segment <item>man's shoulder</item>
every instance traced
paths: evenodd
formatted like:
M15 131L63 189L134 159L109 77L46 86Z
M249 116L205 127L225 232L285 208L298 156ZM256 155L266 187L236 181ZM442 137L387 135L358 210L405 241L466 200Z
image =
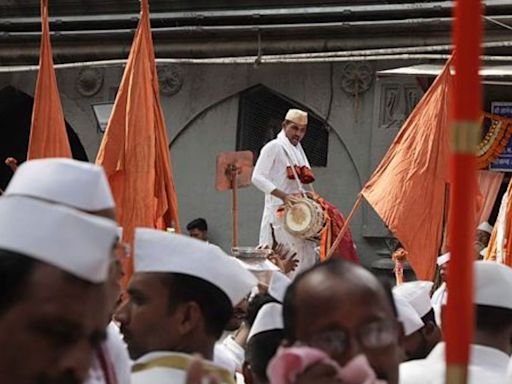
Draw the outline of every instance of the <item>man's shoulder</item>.
M266 143L263 147L263 149L268 148L266 149L280 148L281 146L277 138L275 139L273 139Z
M431 360L427 359L421 359L417 360L413 360L400 364L399 369L399 384L435 384L443 382L438 380L438 378L444 378L444 376L441 372L444 367L436 364Z
M151 352L141 357L135 361L132 370L132 384L142 384L149 383L153 384L168 383L185 383L186 371L191 362L195 357L191 355L182 353L165 351L158 351L156 352ZM232 374L225 368L217 365L210 361L203 360L203 368L206 372L215 374L221 378L221 383L232 383L233 379Z

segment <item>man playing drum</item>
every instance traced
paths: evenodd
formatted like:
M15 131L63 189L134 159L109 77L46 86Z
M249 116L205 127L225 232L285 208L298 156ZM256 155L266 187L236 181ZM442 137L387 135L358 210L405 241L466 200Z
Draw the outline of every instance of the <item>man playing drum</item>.
M315 264L318 258L315 251L315 243L289 234L285 229L283 220L278 218L276 214L278 209L284 204L288 206L294 204L300 195L305 193L304 185L312 183L314 179L308 160L300 143L306 133L308 118L307 112L296 109L290 109L287 114L282 124L282 129L277 138L267 143L262 149L254 169L252 181L255 186L265 193L265 204L260 231L259 245L272 245L274 241L272 237L272 226L274 229L275 241L279 244L291 249L290 255L296 253L298 260L298 268L290 274L295 276L299 271L307 269Z

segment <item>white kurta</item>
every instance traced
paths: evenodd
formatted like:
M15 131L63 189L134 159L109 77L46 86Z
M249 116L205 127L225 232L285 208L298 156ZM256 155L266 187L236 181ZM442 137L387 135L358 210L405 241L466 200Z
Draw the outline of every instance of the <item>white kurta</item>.
M290 275L293 276L302 270L307 269L314 265L317 257L315 251L315 243L310 241L303 240L292 236L283 228L282 224L276 217L276 211L279 206L283 205L283 201L270 193L274 190L278 189L288 194L300 192L298 182L287 178L287 168L289 161L278 139L274 139L265 145L261 151L253 172L252 180L253 184L265 194L265 203L260 230L259 245L272 245L271 229L270 224L274 227L277 241L294 249L297 254L299 264L296 270Z
M240 346L235 340L231 334L222 340L220 340L215 344L214 353L214 363L225 368L234 373L237 371L241 371L243 363L245 359L245 352L242 346Z
M107 326L107 338L103 344L102 342L102 347L105 352L105 356L109 361L107 362L114 370L118 384L130 384L130 371L131 363L125 342L123 340L117 325L112 322ZM104 384L107 382L100 363L95 354L89 373L89 377L83 384Z
M186 370L193 357L187 354L171 352L162 352L151 352L141 357L134 362L131 380L131 384L185 384L186 380ZM214 363L204 362L205 371L208 371L207 367L214 370L222 380L221 384L235 384L234 375L223 368L215 365Z
M480 345L472 344L470 352L470 363L468 373L468 384L505 383L509 356L505 353L497 349ZM443 342L437 345L425 359L408 361L400 365L400 384L445 384L445 343Z

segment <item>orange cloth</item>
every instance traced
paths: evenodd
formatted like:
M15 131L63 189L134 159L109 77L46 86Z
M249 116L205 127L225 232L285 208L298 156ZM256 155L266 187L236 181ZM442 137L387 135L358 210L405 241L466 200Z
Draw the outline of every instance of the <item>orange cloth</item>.
M40 51L39 69L36 86L34 100L29 145L27 155L27 159L33 159L53 157L62 157L71 158L72 155L67 135L64 117L56 80L55 71L53 65L52 50L49 32L48 13L48 0L41 0L41 19L42 29Z
M97 156L96 163L103 166L108 177L115 201L119 223L123 228L123 241L133 244L134 227L140 226L164 229L173 225L179 233L177 201L168 146L169 142L159 97L159 89L150 24L148 0L141 0L141 18L134 39L128 60L110 119ZM131 274L133 265L130 258L125 266L126 282Z
M502 199L497 219L492 232L486 255L484 257L485 260L496 261L512 267L512 179L508 186L507 190Z
M479 171L479 189L484 199L482 208L479 213L477 217L478 219L477 224L488 221L490 215L495 202L504 177L504 173L500 172L484 171Z
M449 105L448 101L451 84L451 77L447 65L418 104L402 127L382 161L363 189L362 193L403 246L408 253L408 259L419 280L431 280L435 277L436 261L442 238L443 213L445 200L445 187L448 180L448 160L449 150L448 143Z
M345 223L345 219L340 211L333 205L324 199L319 197L315 200L323 207L325 213L326 223L324 228L321 233L320 244L320 261L326 261L328 251L332 246ZM350 230L351 229L347 229L342 239L333 253L332 258L336 258L348 260L358 264L361 264L355 248Z

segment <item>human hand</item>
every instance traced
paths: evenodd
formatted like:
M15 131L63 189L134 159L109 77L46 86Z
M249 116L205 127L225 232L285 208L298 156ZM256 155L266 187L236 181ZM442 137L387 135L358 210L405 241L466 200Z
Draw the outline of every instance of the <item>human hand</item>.
M290 207L291 206L298 202L299 198L296 195L292 194L287 194L282 199L285 205Z
M297 258L297 253L291 249L282 244L278 243L274 243L272 250L274 255L269 256L269 260L275 264L284 274L294 271L297 267L299 262Z

